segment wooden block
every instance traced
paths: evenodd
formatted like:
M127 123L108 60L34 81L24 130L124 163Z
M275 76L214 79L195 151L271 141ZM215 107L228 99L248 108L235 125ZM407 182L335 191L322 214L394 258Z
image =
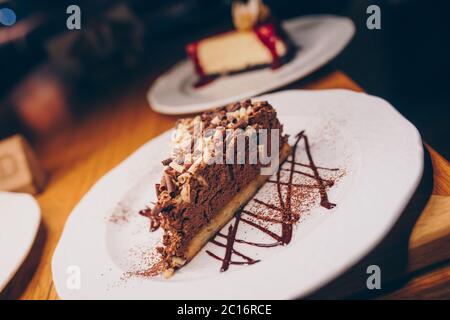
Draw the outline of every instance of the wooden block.
M45 173L39 164L33 151L25 139L25 138L20 135L14 135L16 136L0 141L0 191L6 191L23 192L32 194L36 194L43 190L45 182Z

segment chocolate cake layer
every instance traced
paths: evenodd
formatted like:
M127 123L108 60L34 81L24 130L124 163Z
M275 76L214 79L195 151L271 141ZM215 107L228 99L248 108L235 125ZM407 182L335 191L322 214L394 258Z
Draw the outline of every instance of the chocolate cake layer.
M257 140L258 150L264 145L271 153L272 146L270 145L272 129L277 129L279 149L287 147L287 137L282 135L282 126L277 118L274 108L265 101L252 103L249 99L208 112L194 118L179 120L172 141L172 150L170 158L162 162L166 167L160 183L156 185L159 200L149 214L152 230L160 227L164 230L163 247L159 248L163 262L163 268L169 274L192 258L192 254L187 255L187 251L193 252L192 241L219 213L233 201L236 201L236 196L244 190L249 191L246 187L260 177L262 164L259 159L253 164L250 159L252 151L249 141L251 134L267 128L268 139L264 141ZM244 139L245 154L243 163L237 163L242 150L229 146L237 146L239 138ZM230 158L235 162L230 164ZM215 223L218 227L222 223ZM210 236L215 234L216 230Z

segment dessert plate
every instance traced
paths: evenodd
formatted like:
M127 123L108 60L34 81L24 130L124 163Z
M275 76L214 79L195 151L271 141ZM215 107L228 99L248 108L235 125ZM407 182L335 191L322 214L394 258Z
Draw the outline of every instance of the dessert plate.
M293 41L299 48L292 60L277 70L273 70L269 68L237 74L219 78L205 86L200 88L193 88L196 78L193 67L187 59L176 65L166 73L158 78L153 84L148 94L148 100L152 108L158 112L168 114L185 114L203 111L215 106L221 106L245 98L254 96L286 85L311 73L327 63L343 50L353 36L355 28L353 23L349 18L326 15L315 15L297 18L284 22L283 26Z
M100 180L84 197L70 215L53 257L52 268L55 287L60 297L66 299L117 299L281 299L302 297L336 277L365 255L378 244L396 221L418 185L423 171L423 152L421 139L417 130L386 101L366 94L342 90L307 91L293 90L262 96L277 109L278 116L292 142L301 130L308 136L310 152L321 176L325 174L326 168L339 169L339 179L327 193L329 201L337 204L333 209L315 205L303 212L301 221L295 225L291 244L268 248L249 246L248 242L261 242L264 235L257 229L238 229L236 238L246 239L247 243L239 243L236 250L260 262L250 265L233 265L225 272L220 272L221 262L208 255L206 250L222 255L224 250L211 242L189 263L168 280L157 277L145 277L152 260L152 251L162 232L149 233L149 221L137 212L155 199L154 184L159 181L163 167L160 162L168 154L171 130L150 141ZM308 170L308 160L305 156L306 144L300 144L296 153L303 164L296 170ZM242 261L242 256L233 253L233 261ZM305 201L312 195L305 193Z
M0 291L2 291L21 265L27 256L31 248L40 224L40 209L37 203L32 196L25 194L0 192Z

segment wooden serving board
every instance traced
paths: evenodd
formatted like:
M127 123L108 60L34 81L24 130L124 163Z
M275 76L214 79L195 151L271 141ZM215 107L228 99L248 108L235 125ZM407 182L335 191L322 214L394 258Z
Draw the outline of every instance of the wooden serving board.
M425 151L425 165L423 177L419 187L399 220L382 242L366 257L337 279L310 296L311 299L344 298L370 298L374 297L388 299L431 299L450 298L450 163L424 141ZM348 83L345 88L357 91L364 91L343 73L339 73L331 78L326 77L304 86L308 89L316 89L316 85L328 87L330 81L335 81L340 78L346 78L342 81ZM366 284L368 276L367 267L374 264L380 266L383 284L381 290L368 290Z
M158 114L149 109L145 96L149 85L159 72L155 72L150 79L143 79L120 93L112 94L107 100L95 105L91 114L54 138L37 141L34 145L40 161L50 176L46 190L36 197L42 209L43 222L36 242L27 260L3 293L1 298L44 299L57 299L51 276L51 259L67 218L73 208L96 181L122 161L141 145L175 125L176 117ZM388 298L397 298L441 296L449 297L450 247L450 164L428 145L429 155L427 159L427 167L422 184L398 224L379 248L345 274L311 297L331 298L340 297L363 297L375 294L364 291L367 263L379 263L382 268L383 289L376 295ZM320 89L341 88L362 91L354 82L341 72L325 68L311 76L288 87L292 88Z

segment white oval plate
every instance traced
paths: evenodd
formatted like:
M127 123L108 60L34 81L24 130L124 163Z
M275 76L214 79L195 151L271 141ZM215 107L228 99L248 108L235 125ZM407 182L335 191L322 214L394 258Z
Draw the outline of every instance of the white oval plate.
M324 65L342 51L353 36L355 28L353 23L349 18L326 15L317 15L298 18L284 22L283 26L295 44L300 48L293 59L279 69L273 71L269 68L247 72L220 78L201 88L193 89L193 84L196 80L196 76L190 61L186 60L176 65L154 82L148 94L148 99L151 107L158 112L168 114L183 114L203 111L215 106L221 106L245 98L254 96L284 86L301 78L311 73Z
M146 268L146 256L162 233L150 233L147 219L139 215L138 211L155 198L153 185L159 180L162 169L160 162L168 154L170 131L159 136L143 146L126 160L100 180L82 200L70 215L52 261L53 276L56 289L61 298L69 299L88 298L163 299L274 299L299 297L311 292L340 274L370 251L386 234L399 216L412 195L421 178L423 167L423 152L421 139L416 129L388 103L380 98L344 90L305 91L293 90L262 96L275 106L287 133L293 136L301 130L306 130L316 166L338 167L347 172L329 192L330 200L338 205L332 211L317 206L297 224L292 241L290 245L250 252L260 258L261 262L248 266L232 266L227 272L221 273L219 262L205 254L205 248L189 264L180 270L169 281L158 278L121 278L127 271ZM259 235L257 231L247 230L245 237L250 241ZM217 252L218 248L209 243L206 248Z
M25 194L0 192L0 291L2 291L17 271L27 256L34 242L40 223L40 209L37 203L32 196Z

